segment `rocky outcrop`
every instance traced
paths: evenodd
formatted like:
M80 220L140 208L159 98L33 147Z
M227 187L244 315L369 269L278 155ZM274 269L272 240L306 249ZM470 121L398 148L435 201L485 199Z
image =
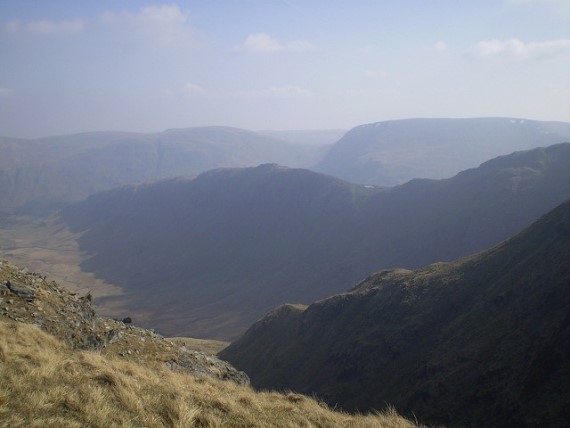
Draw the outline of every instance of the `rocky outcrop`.
M32 301L35 297L35 286L26 286L8 281L6 281L4 285L10 292L28 301Z
M73 349L93 351L121 358L149 364L163 364L173 370L186 372L194 376L205 376L222 380L230 380L242 385L249 385L249 379L245 373L238 371L228 363L212 355L191 349L179 342L166 339L152 330L134 326L130 317L116 320L99 316L91 305L91 294L79 296L60 287L56 282L47 280L44 276L22 269L0 260L0 320L4 317L16 321L35 325L63 341Z

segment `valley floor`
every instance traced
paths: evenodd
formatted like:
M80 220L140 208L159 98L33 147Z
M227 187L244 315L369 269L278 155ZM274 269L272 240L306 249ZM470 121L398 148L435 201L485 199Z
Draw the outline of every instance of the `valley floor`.
M86 294L89 290L95 299L107 298L102 302L96 301L97 310L101 315L110 316L119 316L125 313L125 308L114 304L113 296L118 296L122 294L121 289L95 277L93 274L84 272L80 269L80 265L84 258L76 241L80 235L69 231L52 216L46 217L37 217L29 215L5 215L0 215L0 258L32 271L40 272L51 280L54 280L71 292Z

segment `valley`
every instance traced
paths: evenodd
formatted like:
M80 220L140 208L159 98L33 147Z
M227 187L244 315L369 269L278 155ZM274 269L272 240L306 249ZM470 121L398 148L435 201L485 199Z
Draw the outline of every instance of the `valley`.
M567 428L570 419L570 0L416 1L303 1L297 0L201 1L51 1L0 1L0 419L0 428L544 428Z
M118 296L122 294L121 289L96 278L93 274L81 270L80 265L84 258L77 243L79 235L72 233L58 222L53 216L41 217L32 215L14 214L9 215L5 214L0 220L0 258L9 260L16 265L23 266L30 272L40 272L52 280L56 281L68 290L75 293L84 293L91 292L96 300L103 297ZM127 309L110 304L112 299L106 304L98 304L97 308L102 315L117 316L124 313Z
M485 249L515 234L570 196L570 144L560 144L499 157L445 180L413 180L401 186L386 188L357 185L306 170L270 165L247 168L212 170L193 179L165 180L140 186L128 186L95 195L62 211L59 220L75 233L81 233L78 244L85 257L80 268L122 288L124 294L113 299L121 305L144 313L139 322L170 335L234 341L250 325L275 306L289 302L305 304L344 291L375 270L394 267L417 268L432 262L447 261Z
M44 276L79 296L91 295L94 310L113 321L129 318L138 328L154 329L177 346L220 356L251 376L253 387L312 395L348 412L366 412L392 405L407 418L421 412L421 423L502 426L548 419L556 424L565 419L565 395L559 393L568 371L561 357L566 345L566 235L570 189L570 151L566 124L504 119L475 119L471 120L385 122L354 128L333 144L322 142L341 131L308 133L252 132L220 127L165 131L159 134L97 133L23 142L0 140L0 149L8 153L2 168L4 195L0 220L0 258L25 268L20 273ZM396 178L392 171L417 171L417 164L458 168L453 155L472 163L476 158L445 148L465 125L464 133L483 125L477 141L461 140L482 153L529 145L527 150L509 151L446 178ZM335 152L346 150L348 140L356 158L372 160L378 155L391 164L390 180L343 180L341 171L317 172ZM378 146L359 147L353 136L378 132L393 126L397 135L379 151ZM405 152L422 153L411 136L431 128L422 156L406 158ZM352 161L345 152L346 167L354 171L390 171ZM508 142L519 138L519 145L495 147L498 137L482 138L496 131ZM192 165L199 150L209 161ZM157 167L155 155L164 148L161 167ZM397 142L409 137L410 146L399 147ZM554 142L541 147L532 145L531 141ZM307 139L304 149L297 139L304 134ZM485 421L488 411L495 416L494 422Z

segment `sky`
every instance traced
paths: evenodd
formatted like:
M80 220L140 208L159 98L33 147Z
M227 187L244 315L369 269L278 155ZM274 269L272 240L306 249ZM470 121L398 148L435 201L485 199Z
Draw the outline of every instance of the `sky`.
M205 1L69 0L0 0L0 136L28 138L80 132L113 130L155 132L171 128L218 125L257 130L347 129L366 123L413 117L470 117L495 116L545 120L570 121L570 0L216 0Z

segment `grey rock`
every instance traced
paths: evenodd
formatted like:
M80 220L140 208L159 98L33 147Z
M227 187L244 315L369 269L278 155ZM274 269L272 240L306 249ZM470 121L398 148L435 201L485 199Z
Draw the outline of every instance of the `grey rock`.
M107 343L110 344L117 342L122 336L122 334L119 330L113 329L107 333Z
M14 294L26 300L31 301L35 299L35 295L36 287L31 285L27 285L21 284L11 281L6 281L6 287Z
M197 351L190 351L182 347L177 363L174 364L172 369L185 371L190 374L196 376L202 376L225 380L230 380L240 385L250 385L250 379L245 373L234 368L231 364L216 357Z

